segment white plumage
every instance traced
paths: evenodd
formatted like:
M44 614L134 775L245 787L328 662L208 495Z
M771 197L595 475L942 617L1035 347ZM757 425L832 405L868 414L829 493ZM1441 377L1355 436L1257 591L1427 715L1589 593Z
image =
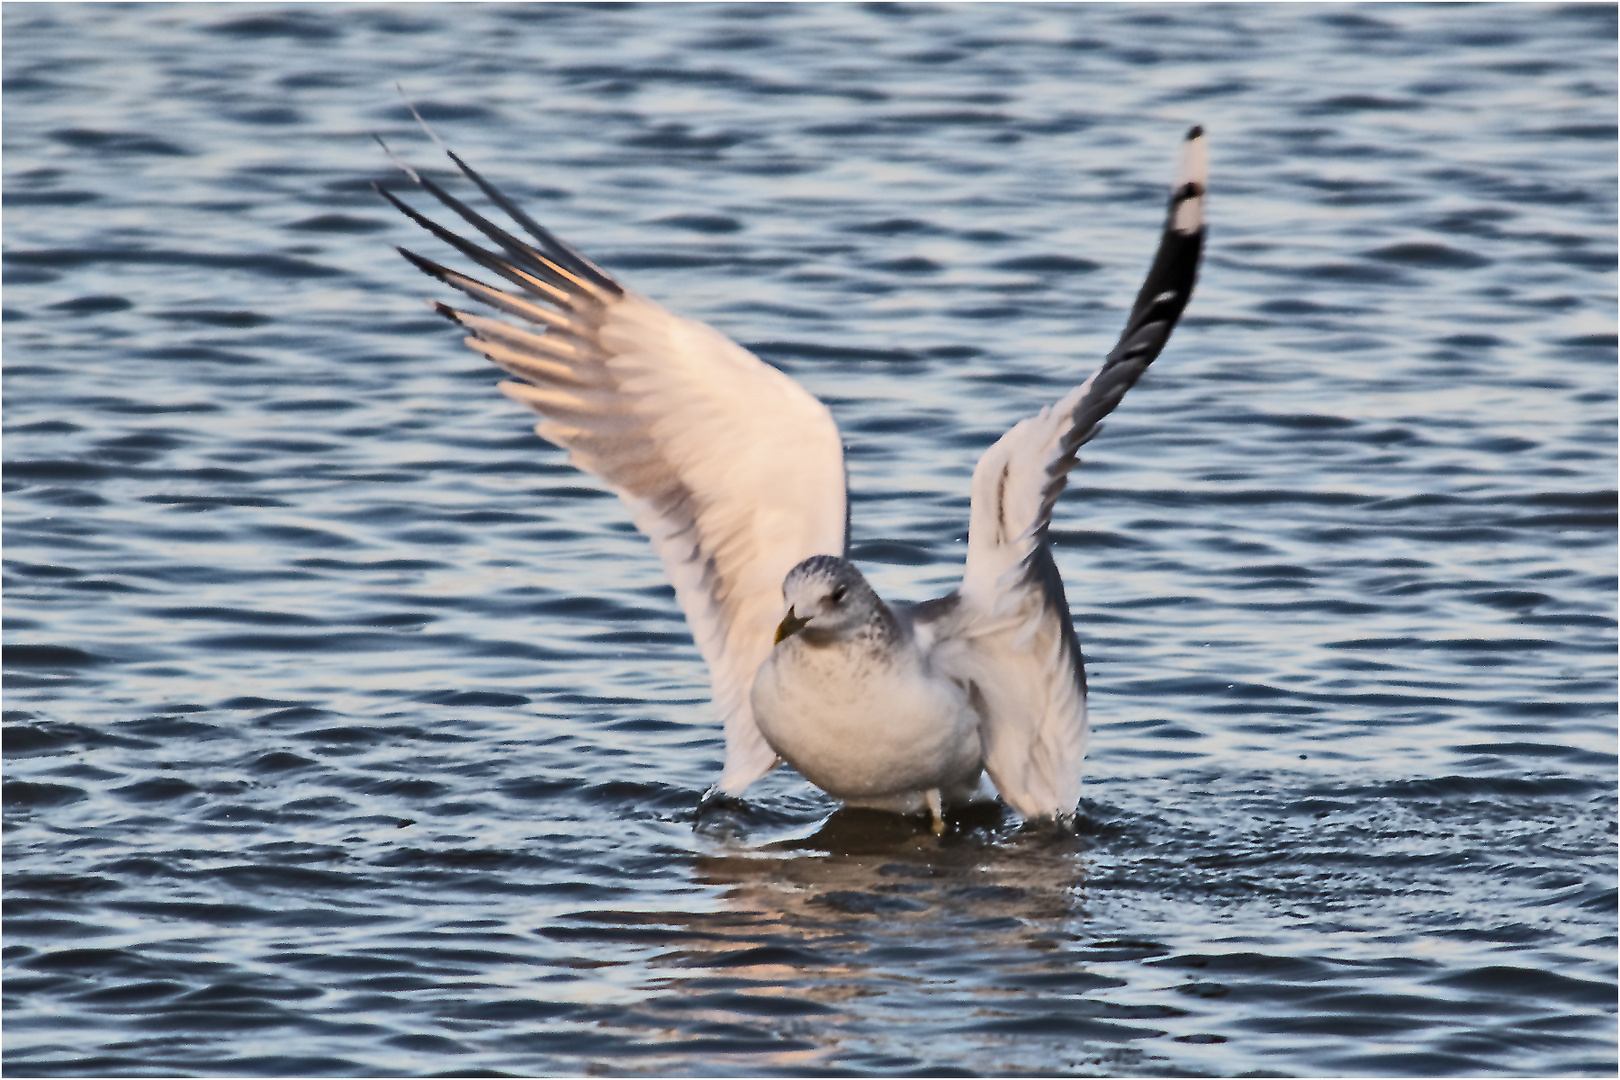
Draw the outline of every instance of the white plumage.
M517 325L435 305L469 332L467 344L519 379L499 388L543 417L535 430L620 495L665 566L709 671L726 736L726 762L715 790L736 797L783 759L825 790L849 803L912 812L971 797L985 771L1004 800L1025 817L1071 815L1078 801L1088 731L1083 663L1045 531L1078 450L1164 346L1192 290L1203 242L1204 138L1194 127L1185 143L1160 248L1118 344L1095 375L1038 414L1017 424L983 454L973 476L967 562L961 587L948 597L910 608L890 608L842 556L847 548L848 505L840 437L828 409L786 376L705 324L681 317L624 287L527 216L451 152L462 172L533 239L518 239L413 170L411 177L496 245L483 249L419 214L385 190L382 194L419 224L518 290L498 289L401 249L418 268L524 324Z

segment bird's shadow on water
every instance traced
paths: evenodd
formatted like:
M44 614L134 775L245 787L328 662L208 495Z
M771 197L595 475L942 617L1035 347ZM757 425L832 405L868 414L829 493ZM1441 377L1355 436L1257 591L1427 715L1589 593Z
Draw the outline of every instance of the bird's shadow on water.
M815 851L833 855L865 855L914 849L918 851L945 851L965 846L980 846L1010 839L1023 829L1000 802L985 802L950 810L942 832L936 836L926 815L906 815L843 806L825 818L811 834L771 841L763 845L763 850L787 852Z
M1084 816L1074 825L1023 823L1000 802L979 804L951 812L942 835L932 832L927 818L843 807L808 827L801 822L797 833L779 812L738 804L704 814L696 832L713 846L694 856L694 874L699 883L722 888L729 907L795 935L828 924L872 916L894 925L938 923L1015 931L1015 926L1055 925L1077 916L1087 869L1085 853L1096 837L1096 826Z
M1024 822L999 800L978 802L948 810L942 833L934 834L927 815L910 815L844 806L811 823L792 811L711 794L698 803L692 828L697 835L710 841L750 845L757 851L817 852L829 855L873 854L910 849L925 851L1011 845L1018 847L1042 846L1082 853L1097 839L1120 831L1109 812L1098 813L1085 802L1076 818L1059 824L1049 821Z

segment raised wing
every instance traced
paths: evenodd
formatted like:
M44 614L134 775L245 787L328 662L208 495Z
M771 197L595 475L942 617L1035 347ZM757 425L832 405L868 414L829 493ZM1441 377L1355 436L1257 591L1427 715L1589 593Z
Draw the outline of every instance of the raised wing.
M1004 799L1024 816L1071 815L1077 803L1088 732L1084 667L1059 575L1046 541L1052 510L1082 447L1163 348L1191 295L1204 239L1205 139L1197 126L1187 135L1160 246L1119 341L1096 374L1056 403L1013 427L981 457L973 478L968 551L959 607L948 647L951 670L970 679L980 694L986 769Z
M725 724L727 758L718 789L735 796L775 766L777 758L756 728L748 698L755 673L772 647L786 572L809 555L844 553L848 500L840 437L828 409L793 381L705 324L677 316L619 283L534 221L452 153L456 166L535 241L514 237L414 170L412 179L496 246L493 251L450 232L379 187L380 194L423 228L514 288L498 289L403 249L401 253L422 271L516 321L495 320L436 303L437 310L469 331L465 343L522 381L500 383L500 390L544 417L535 430L621 497L661 558L711 675L714 698Z

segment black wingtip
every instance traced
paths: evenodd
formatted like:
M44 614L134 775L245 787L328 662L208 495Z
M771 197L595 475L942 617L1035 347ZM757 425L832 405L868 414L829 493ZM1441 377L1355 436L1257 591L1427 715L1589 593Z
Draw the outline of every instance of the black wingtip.
M420 271L429 276L448 284L448 269L401 246L396 246L396 251Z
M458 325L464 325L457 310L442 302L436 301L430 301L435 312L452 322Z
M1194 289L1205 236L1202 210L1207 164L1202 125L1193 126L1185 139L1160 245L1127 320L1126 327L1103 369L1128 361L1138 364L1137 374L1155 358L1168 339Z
M396 196L383 187L376 181L372 181L371 186L374 192L392 204L414 220L421 216Z
M415 220L419 219L420 215L376 180L369 182L373 191L409 217Z
M623 287L608 274L577 250L537 222L446 146L445 152L467 178L539 243L546 256L570 272L587 279L613 296L623 295Z

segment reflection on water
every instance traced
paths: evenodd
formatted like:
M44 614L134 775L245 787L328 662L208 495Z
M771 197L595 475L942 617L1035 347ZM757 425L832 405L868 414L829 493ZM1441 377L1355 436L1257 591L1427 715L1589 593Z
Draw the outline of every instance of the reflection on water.
M1163 954L1165 947L1151 943L1086 941L1084 839L1050 827L1020 829L996 807L953 819L945 837L933 836L925 821L850 809L836 810L808 836L716 851L693 858L696 880L719 889L728 914L704 920L704 935L658 958L658 966L696 970L668 977L666 990L674 1002L727 994L728 1009L754 1007L767 1014L813 1017L801 1036L823 1057L893 1052L884 1018L933 1016L940 1029L930 1060L948 1062L969 1043L992 1050L1001 1068L1036 1068L1053 1063L1049 1044L1036 1049L1029 1038L1066 1038L1120 1045L1165 1034L1140 1022L1186 1015L1177 1007L1124 1005L1109 1001L1105 990L1125 982L1089 971L1088 958L1118 960ZM814 1061L810 1049L794 1049L785 1061Z

